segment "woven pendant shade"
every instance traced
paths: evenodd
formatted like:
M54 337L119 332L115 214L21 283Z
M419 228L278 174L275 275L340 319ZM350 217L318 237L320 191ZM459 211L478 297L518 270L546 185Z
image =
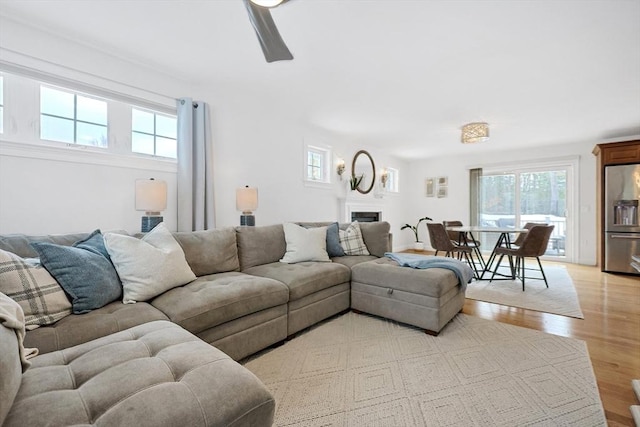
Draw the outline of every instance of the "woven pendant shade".
M461 142L465 144L479 142L483 142L489 139L489 124L482 122L475 122L464 125L462 128Z

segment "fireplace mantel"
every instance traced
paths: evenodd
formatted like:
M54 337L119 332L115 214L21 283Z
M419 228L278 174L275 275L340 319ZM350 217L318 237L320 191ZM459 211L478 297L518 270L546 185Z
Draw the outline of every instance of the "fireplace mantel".
M379 213L381 221L385 220L384 209L384 202L373 200L368 197L348 197L340 200L340 212L341 220L348 223L352 221L352 213L357 212L372 212Z

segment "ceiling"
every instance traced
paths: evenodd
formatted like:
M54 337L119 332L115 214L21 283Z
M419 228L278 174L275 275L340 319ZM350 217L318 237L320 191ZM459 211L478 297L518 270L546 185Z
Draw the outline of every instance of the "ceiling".
M241 0L126 0L0 0L0 15L68 37L204 87L212 93L222 86L255 95L256 102L290 116L292 121L325 130L408 159L579 142L594 142L640 135L640 0L534 0L530 1L452 0L292 0L271 11L274 19L295 60L266 64ZM491 140L471 146L460 144L460 126L472 120L490 123Z

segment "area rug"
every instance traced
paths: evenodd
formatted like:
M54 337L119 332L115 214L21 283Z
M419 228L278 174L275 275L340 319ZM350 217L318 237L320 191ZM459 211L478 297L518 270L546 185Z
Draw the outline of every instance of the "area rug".
M525 279L525 292L522 291L522 283L518 280L495 280L491 282L487 280L475 281L468 285L466 292L466 298L504 305L534 310L554 314L584 319L580 306L577 294L572 280L564 266L548 265L543 266L550 287L547 289L543 280ZM485 279L492 276L488 273L485 273Z
M277 400L274 426L499 426L552 425L605 426L606 422L586 345L582 341L459 314L435 337L427 335L422 330L376 317L351 312L320 324L280 346L243 361L243 365L261 379Z

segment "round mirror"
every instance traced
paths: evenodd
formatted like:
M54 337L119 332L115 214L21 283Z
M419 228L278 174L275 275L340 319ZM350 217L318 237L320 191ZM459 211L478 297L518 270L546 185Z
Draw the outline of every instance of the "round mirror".
M367 194L373 189L375 182L375 165L373 159L369 153L364 150L360 150L355 155L352 162L352 180L360 180L360 181L355 189L362 194Z

